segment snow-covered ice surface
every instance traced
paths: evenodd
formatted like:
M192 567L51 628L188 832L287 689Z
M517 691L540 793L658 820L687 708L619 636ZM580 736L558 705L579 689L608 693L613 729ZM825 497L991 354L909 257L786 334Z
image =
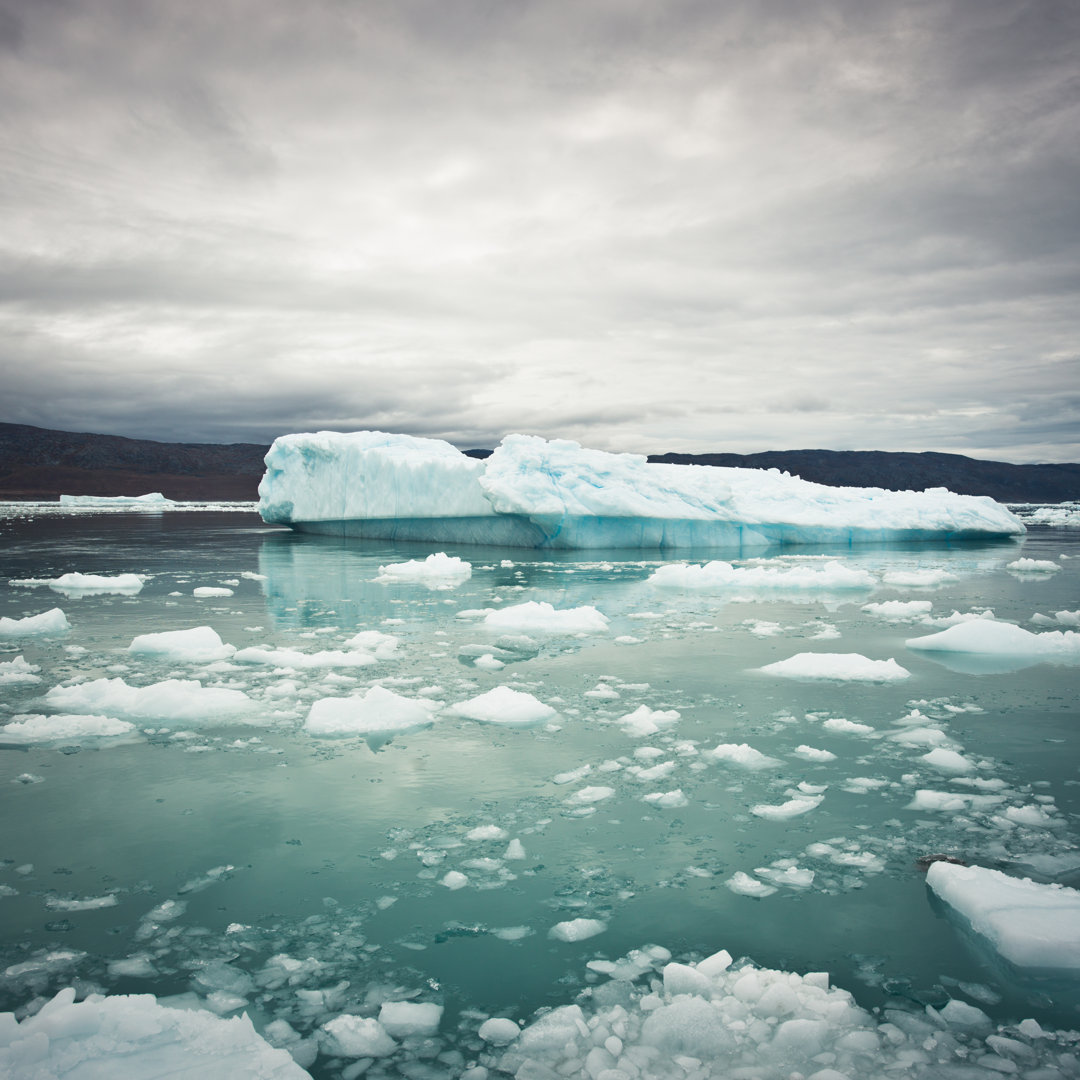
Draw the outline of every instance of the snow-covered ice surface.
M753 557L688 548L676 560L617 550L533 551L323 537L264 527L252 513L33 512L0 514L0 617L16 622L47 613L50 583L67 574L138 579L140 590L64 596L65 628L0 639L0 1014L0 1074L13 1053L28 1076L63 1076L55 1061L134 1060L182 1062L192 1076L310 1075L320 1080L412 1078L841 1077L1080 1076L1080 975L1064 961L1080 879L1079 666L1043 646L1078 630L1080 533L1034 523L1022 543L937 543L754 549ZM1025 657L927 650L905 644L952 631L998 638L1018 630L1041 643ZM471 565L446 588L379 568L426 565L438 554ZM1033 963L1050 896L1054 964ZM978 889L928 890L968 869L941 856L969 863ZM189 1043L222 1039L222 1073ZM804 668L796 679L762 672L796 658ZM1022 558L1059 567L1054 573L1010 570ZM69 986L93 1007L48 1001Z
M1018 536L1025 530L1019 519L991 499L952 495L944 489L898 493L877 489L831 488L774 471L647 463L645 456L589 450L573 442L520 435L508 435L486 461L468 457L444 441L374 431L291 434L277 439L268 452L258 508L266 521L315 532L396 539L568 549L595 548L665 548L710 545L741 549L780 543L864 542Z

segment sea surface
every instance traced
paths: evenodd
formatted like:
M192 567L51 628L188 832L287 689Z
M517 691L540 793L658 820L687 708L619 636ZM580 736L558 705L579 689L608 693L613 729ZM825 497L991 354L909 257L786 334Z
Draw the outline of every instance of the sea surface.
M904 642L939 631L938 619L986 610L1035 632L1070 629L1054 613L1080 609L1080 529L1034 525L1021 542L780 549L745 558L722 552L533 551L330 540L264 526L250 508L151 513L62 512L9 505L0 512L0 616L18 620L59 606L71 626L66 632L0 638L0 663L22 655L40 681L0 684L1 722L60 711L42 700L54 686L110 678L138 688L174 679L240 691L252 702L237 719L167 715L186 695L182 686L163 694L162 715L140 717L126 735L0 745L0 1009L26 1014L65 985L107 994L147 993L231 1015L245 1010L261 1030L283 1018L306 1044L297 1055L316 1077L346 1075L347 1061L316 1049L319 1027L342 1011L373 1015L385 999L439 1002L442 1075L459 1075L477 1056L476 1028L489 1015L525 1021L539 1010L582 1000L607 979L604 964L651 944L686 962L724 950L769 969L826 973L865 1009L970 1002L1000 1024L1031 1017L1047 1028L1080 1028L1080 980L1015 969L934 898L925 884L926 859L942 855L1041 881L1080 887L1080 668L1075 661L1004 660L913 651ZM375 663L360 667L181 659L128 652L135 636L203 626L237 649L266 645L311 654L338 650L361 629L394 636ZM430 726L387 736L319 737L303 727L313 701L363 694L373 684L436 704ZM715 560L785 571L837 562L872 576L862 588L660 588L649 578L663 564ZM893 682L785 679L760 669L804 651L893 659L910 675ZM582 635L487 629L485 613L530 601L603 612L607 629ZM501 685L529 694L556 714L524 726L464 719L451 707ZM377 582L382 566L423 559L438 549L469 562L472 576L460 582ZM936 730L973 765L970 774L944 773L896 735L918 725ZM52 580L67 573L144 576L137 594L87 594L12 582ZM929 811L917 790L1001 796ZM774 760L755 770L715 748L745 745ZM624 719L642 706L658 714L650 735ZM592 937L550 931L575 919L591 920ZM1021 557L1055 565L1029 573L1008 566ZM891 619L866 604L909 603ZM896 573L927 583L888 585ZM398 1076L391 1058L372 1067Z

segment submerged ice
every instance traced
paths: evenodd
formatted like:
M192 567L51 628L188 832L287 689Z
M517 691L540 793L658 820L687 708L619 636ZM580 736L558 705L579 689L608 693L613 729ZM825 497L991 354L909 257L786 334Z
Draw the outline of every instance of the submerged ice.
M941 488L920 492L894 492L870 488L832 488L773 471L647 463L645 456L588 450L571 441L508 435L488 460L471 459L444 441L370 431L347 434L326 432L278 437L266 457L267 470L260 485L259 511L265 520L307 531L389 538L553 548L731 546L759 547L777 543L864 542L937 538L1013 537L1026 531L1020 520L990 498L955 495Z

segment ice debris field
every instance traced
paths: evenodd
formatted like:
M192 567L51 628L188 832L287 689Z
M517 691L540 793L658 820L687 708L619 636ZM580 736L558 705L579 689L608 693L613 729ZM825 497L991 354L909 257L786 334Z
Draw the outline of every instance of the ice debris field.
M327 537L262 528L250 513L47 512L25 507L0 519L5 575L0 581L0 812L9 824L0 843L0 1075L29 1080L66 1077L393 1078L856 1080L866 1077L1080 1077L1080 809L1076 722L1080 657L1080 533L1025 511L1030 531L1009 542L829 543L728 552L535 551Z
M549 548L672 548L705 545L750 548L778 543L875 542L937 537L955 539L1022 535L1025 527L1016 516L989 498L955 495L941 488L923 492L891 492L880 489L832 488L771 471L648 463L644 456L588 450L571 441L508 435L487 460L472 459L444 441L372 431L289 435L276 439L266 457L267 470L260 487L259 511L265 520L312 532L369 537Z

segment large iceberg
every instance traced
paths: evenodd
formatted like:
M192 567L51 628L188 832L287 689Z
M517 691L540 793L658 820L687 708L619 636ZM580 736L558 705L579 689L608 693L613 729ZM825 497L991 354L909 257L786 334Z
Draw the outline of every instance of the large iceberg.
M585 449L573 442L510 434L486 461L470 458L445 441L366 431L353 433L292 434L276 439L265 458L267 469L259 489L262 519L310 532L393 539L575 549L599 547L664 548L697 546L752 547L792 543L852 543L929 539L980 539L1018 536L1026 531L1021 521L991 498L957 495L940 488L921 492L894 492L873 488L832 488L775 471L648 463L646 457Z

